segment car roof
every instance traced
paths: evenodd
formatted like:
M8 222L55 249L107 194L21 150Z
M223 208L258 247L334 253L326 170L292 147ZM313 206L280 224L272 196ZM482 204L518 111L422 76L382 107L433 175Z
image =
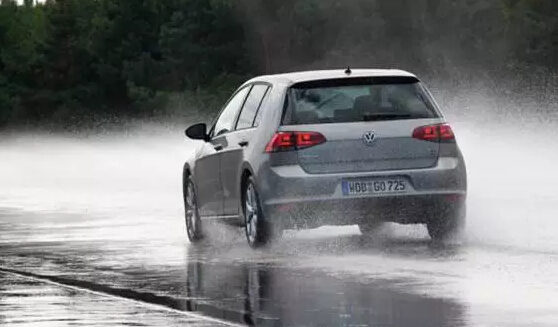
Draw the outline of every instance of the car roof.
M346 69L338 69L334 70L324 70L302 71L278 74L264 75L253 78L246 83L255 82L262 82L279 83L292 84L317 80L333 79L340 78L365 77L384 77L388 76L401 77L417 77L413 74L404 70L394 69L351 69L351 74L346 74Z

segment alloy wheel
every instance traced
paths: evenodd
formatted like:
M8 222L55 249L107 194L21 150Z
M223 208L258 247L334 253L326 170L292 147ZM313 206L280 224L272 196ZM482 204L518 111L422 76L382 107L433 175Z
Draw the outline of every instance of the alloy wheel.
M258 201L256 192L253 184L249 183L246 189L245 200L246 230L246 235L249 243L252 245L256 244L258 239L259 213Z
M186 190L185 198L186 210L185 216L186 222L186 226L189 240L193 242L199 240L201 237L201 221L198 213L197 202L193 181L189 181Z

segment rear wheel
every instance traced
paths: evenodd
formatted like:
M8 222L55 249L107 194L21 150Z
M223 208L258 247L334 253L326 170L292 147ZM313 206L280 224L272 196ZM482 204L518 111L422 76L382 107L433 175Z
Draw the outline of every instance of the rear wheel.
M256 188L254 179L252 177L248 177L246 184L245 182L243 203L242 207L244 216L245 225L245 232L248 243L252 248L256 248L268 243L271 237L271 230L270 225L264 216L261 208L259 196Z
M432 240L437 241L443 241L455 236L457 236L462 233L465 225L466 212L466 208L465 204L463 204L449 210L440 216L433 219L427 223L427 229L430 236Z
M185 220L187 234L190 242L195 243L199 241L203 238L202 229L202 225L198 210L196 193L193 180L191 176L189 176L186 181L186 185L184 187Z

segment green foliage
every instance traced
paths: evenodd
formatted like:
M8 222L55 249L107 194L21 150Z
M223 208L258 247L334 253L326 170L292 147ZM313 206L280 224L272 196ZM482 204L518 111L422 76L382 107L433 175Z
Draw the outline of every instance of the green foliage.
M251 75L309 68L324 68L352 66L382 66L406 68L422 74L452 78L458 65L464 65L474 72L501 74L509 70L545 72L548 76L558 69L558 2L551 0L291 0L49 0L43 2L0 0L0 124L59 122L70 124L99 117L150 117L156 115L184 115L188 113L215 112L242 81Z
M243 48L244 42L243 27L238 21L229 1L213 0L51 0L35 5L29 0L19 7L15 1L2 0L0 10L0 124L51 121L57 122L72 121L75 116L88 120L100 116L150 116L166 107L172 96L168 91L200 94L199 88L213 89L215 81L221 81L225 74L244 74L250 70Z
M26 115L27 111L23 101L36 89L36 78L37 69L44 56L40 48L46 37L45 26L46 26L45 13L40 9L28 5L23 7L17 6L16 2L3 0L0 6L0 125Z
M504 2L504 11L507 24L506 32L507 39L511 40L511 45L510 49L513 53L515 58L532 64L547 65L556 65L556 60L558 53L558 2L551 0L529 0L511 1L509 0Z
M194 89L212 82L214 78L225 72L243 73L247 71L247 61L243 49L244 36L242 27L236 20L229 2L221 0L177 0L170 19L161 27L159 46L166 61L163 67L163 77L168 90Z

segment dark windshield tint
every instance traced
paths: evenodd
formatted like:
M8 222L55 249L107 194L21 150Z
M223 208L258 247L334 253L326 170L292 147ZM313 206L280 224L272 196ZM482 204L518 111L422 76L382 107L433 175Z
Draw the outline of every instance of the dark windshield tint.
M364 82L360 79L351 84L350 79L346 79L336 85L336 82L295 85L289 89L283 120L283 125L331 123L409 119L435 118L439 116L424 87L417 80L382 81L378 83L372 81Z

